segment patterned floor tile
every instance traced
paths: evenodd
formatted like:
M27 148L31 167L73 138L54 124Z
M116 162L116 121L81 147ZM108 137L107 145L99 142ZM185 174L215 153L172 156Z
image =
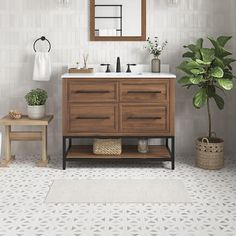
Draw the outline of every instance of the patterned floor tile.
M169 164L151 164L141 165L134 162L132 166L121 164L106 164L102 165L90 163L85 164L79 163L70 164L66 171L61 171L61 159L54 156L48 168L39 168L34 165L39 159L38 155L29 157L19 157L8 169L0 168L0 236L100 236L215 236L236 236L236 161L232 159L227 160L225 168L219 171L206 171L194 167L193 158L178 158L175 172L169 169ZM54 179L128 179L182 179L194 201L192 204L172 204L168 203L156 204L47 204L43 202Z

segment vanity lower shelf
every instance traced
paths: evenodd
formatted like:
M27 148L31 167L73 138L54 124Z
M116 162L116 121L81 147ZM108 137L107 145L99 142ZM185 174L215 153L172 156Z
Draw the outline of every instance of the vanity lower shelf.
M149 146L149 152L145 154L137 152L137 146L123 146L122 149L122 154L117 156L106 156L93 154L93 147L88 145L84 146L77 146L74 145L69 148L66 159L78 159L91 159L89 158L97 159L140 159L138 158L145 159L164 159L171 160L171 156L170 152L166 146L162 145Z

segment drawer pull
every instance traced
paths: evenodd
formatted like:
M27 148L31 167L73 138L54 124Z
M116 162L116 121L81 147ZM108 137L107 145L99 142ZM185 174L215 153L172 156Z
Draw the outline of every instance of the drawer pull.
M103 120L110 119L110 117L76 117L77 120L84 120L88 119L93 120Z
M162 118L160 117L128 117L128 119L135 120L140 120L138 119L143 120L159 120Z
M77 93L88 94L86 93L90 94L95 93L97 94L102 93L102 94L106 93L110 93L110 91L102 90L104 91L100 90L101 91L97 90L80 90L73 92L75 93L79 94Z
M128 91L128 93L138 94L139 93L153 94L159 94L162 92L160 91Z

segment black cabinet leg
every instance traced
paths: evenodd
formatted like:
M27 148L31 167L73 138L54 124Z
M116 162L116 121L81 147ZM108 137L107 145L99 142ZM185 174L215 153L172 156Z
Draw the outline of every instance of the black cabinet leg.
M63 162L62 167L64 171L66 168L66 139L67 138L63 137L63 160L62 160Z
M169 139L167 137L165 140L165 144L168 149L169 144L168 143Z
M175 137L172 137L171 140L171 157L172 161L171 162L171 167L173 171L175 168Z

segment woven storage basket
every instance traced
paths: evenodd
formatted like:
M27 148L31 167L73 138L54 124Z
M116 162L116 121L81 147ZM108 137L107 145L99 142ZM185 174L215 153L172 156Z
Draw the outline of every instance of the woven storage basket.
M121 155L122 151L122 148L121 139L95 139L93 145L93 153L97 155Z
M196 143L196 153L197 157L196 158L196 163L197 167L202 168L208 170L218 170L224 167L224 142L222 139L216 138L217 142L211 144L207 138L199 138Z

